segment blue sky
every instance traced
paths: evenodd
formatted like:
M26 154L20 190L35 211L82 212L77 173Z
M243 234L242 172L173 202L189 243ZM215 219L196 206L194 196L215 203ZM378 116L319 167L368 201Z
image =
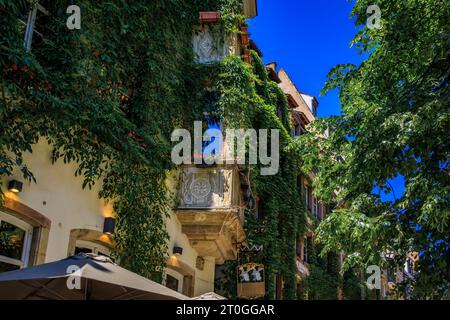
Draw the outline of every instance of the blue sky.
M357 28L350 16L353 3L346 0L258 0L258 16L249 21L249 30L252 38L264 54L263 59L265 63L276 61L279 68L284 68L300 90L316 97L319 102L318 116L340 115L340 102L336 91L329 93L319 98L319 93L323 87L329 70L338 63L353 63L358 65L363 59L354 48L350 48L350 43L357 32ZM395 194L398 199L404 191L404 178L400 176L389 181L395 190ZM387 194L381 193L381 198L385 201L395 201L394 193ZM374 188L374 193L378 194L378 190Z
M301 91L316 96L319 102L318 116L325 116L339 114L340 107L337 92L330 93L325 96L319 97L319 93L323 86L327 74L332 67L340 63L353 63L358 64L363 60L354 49L350 49L350 42L357 31L356 27L350 17L352 3L342 0L258 0L258 16L249 22L251 36L263 53L263 62L277 61L278 65L286 70Z

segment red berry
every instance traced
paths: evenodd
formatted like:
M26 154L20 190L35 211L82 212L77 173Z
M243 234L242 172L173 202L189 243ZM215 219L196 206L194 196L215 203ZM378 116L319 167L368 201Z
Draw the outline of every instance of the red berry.
M12 68L15 72L18 68L17 64L13 64L12 67Z
M23 66L21 69L21 71L25 72L29 69L25 66Z

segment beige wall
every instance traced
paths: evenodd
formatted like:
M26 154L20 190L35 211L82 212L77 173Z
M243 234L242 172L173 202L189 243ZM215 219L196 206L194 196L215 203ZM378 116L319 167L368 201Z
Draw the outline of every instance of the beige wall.
M302 95L298 90L295 85L293 81L292 81L287 73L284 69L280 69L278 73L279 79L282 81L279 86L285 94L291 94L299 106L297 109L305 114L310 122L314 121L316 118Z
M51 221L48 243L45 262L50 262L67 257L70 232L73 229L89 229L102 231L104 214L106 208L103 200L98 199L98 185L91 190L82 190L82 178L74 176L76 166L72 164L64 164L63 160L51 165L51 149L44 139L37 144L33 148L33 153L24 154L24 161L34 174L37 182L25 182L18 170L13 177L3 178L3 185L6 190L8 180L14 178L24 182L23 191L16 195L7 195L39 212Z
M51 221L48 243L45 258L46 263L67 257L68 253L70 232L74 229L88 229L102 232L104 217L112 214L111 205L98 198L99 184L95 185L91 190L82 188L82 178L74 175L76 164L64 164L62 160L52 165L51 160L51 148L43 138L33 148L33 154L24 154L24 161L35 175L37 182L25 182L19 170L15 171L13 177L2 177L1 182L5 191L9 180L14 179L24 181L23 190L18 195L7 192L7 196L24 204L40 213ZM167 220L167 230L170 236L169 247L169 254L171 254L174 245L184 248L183 255L177 258L191 271L195 273L194 282L194 291L196 295L214 290L214 260L206 258L204 271L196 269L197 253L190 245L186 236L181 233L181 226L174 214L171 214L171 218ZM169 187L174 188L177 181L172 181Z

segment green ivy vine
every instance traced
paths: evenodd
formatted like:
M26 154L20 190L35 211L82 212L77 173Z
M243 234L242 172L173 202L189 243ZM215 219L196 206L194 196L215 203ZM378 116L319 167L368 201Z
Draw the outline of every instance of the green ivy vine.
M26 180L36 180L23 159L23 153L32 151L32 146L41 138L45 138L53 148L52 161L77 162L78 168L74 174L84 177L83 188L90 188L97 183L101 184L100 197L113 201L115 213L118 219L116 257L124 267L148 277L157 276L166 264L168 235L164 225L170 209L170 198L166 186L167 175L172 166L170 159L170 134L174 128L191 126L193 121L202 113L197 88L203 85L197 78L205 70L193 63L192 29L198 22L199 11L221 10L226 33L241 18L238 1L218 0L205 0L127 1L114 0L106 2L76 1L82 12L82 29L70 31L66 26L67 1L40 1L50 13L50 17L38 17L38 26L45 24L45 29L38 30L44 37L35 34L31 52L26 52L23 47L24 28L18 18L25 19L34 1L20 0L1 0L0 5L0 62L1 66L0 99L0 175L11 175L17 166Z
M170 161L170 135L174 128L192 128L192 120L201 120L205 109L216 109L225 128L280 129L280 172L275 176L259 176L259 166L247 166L254 193L260 197L265 218L258 222L248 213L245 226L250 244L264 245L264 255L258 258L266 267L267 298L272 299L275 295L275 276L280 274L285 280L284 298L296 299L295 241L305 230L305 209L300 200L297 179L301 167L297 150L291 147L290 122L286 98L277 85L269 80L263 61L252 51L252 65L245 64L240 57L231 56L216 64L201 66L194 63L191 40L193 26L198 24L198 12L219 10L222 14L221 26L223 34L238 33L238 28L245 20L241 0L170 0L149 2L145 0L96 2L84 0L76 1L82 11L82 30L70 31L65 27L67 1L57 0L45 4L51 15L47 20L43 38L36 36L30 53L23 49L24 28L16 17L25 17L32 2L24 0L0 0L0 61L2 69L0 100L0 175L11 175L17 166L26 180L35 180L22 155L32 151L32 147L43 136L53 148L52 161L74 162L79 166L74 174L84 177L83 188L90 188L97 183L101 184L100 198L112 200L118 221L115 255L122 266L147 277L158 278L166 263L168 234L164 226L172 204L166 185L167 174L173 167ZM211 88L218 93L208 98L206 88ZM227 262L232 270L237 262Z

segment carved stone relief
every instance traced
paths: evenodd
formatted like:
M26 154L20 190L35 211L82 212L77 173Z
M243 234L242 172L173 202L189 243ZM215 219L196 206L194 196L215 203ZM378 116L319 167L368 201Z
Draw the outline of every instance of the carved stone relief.
M230 54L234 54L235 50L235 45L234 41L230 41L229 37L223 37L218 25L209 26L208 24L200 27L195 28L193 33L193 45L195 60L195 62L202 64L212 63L221 61L225 57Z
M182 208L221 208L231 206L232 200L231 188L232 170L228 169L207 169L192 167L184 168L182 180L180 206Z

